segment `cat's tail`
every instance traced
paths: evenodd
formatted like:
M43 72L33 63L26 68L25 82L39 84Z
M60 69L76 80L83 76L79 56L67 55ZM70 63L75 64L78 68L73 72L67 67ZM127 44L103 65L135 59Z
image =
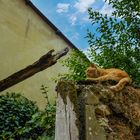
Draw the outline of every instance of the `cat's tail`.
M115 91L119 91L123 89L126 84L131 84L132 82L131 78L130 77L126 77L122 79L118 82L118 84L114 86L109 87L111 88L110 89L114 90Z

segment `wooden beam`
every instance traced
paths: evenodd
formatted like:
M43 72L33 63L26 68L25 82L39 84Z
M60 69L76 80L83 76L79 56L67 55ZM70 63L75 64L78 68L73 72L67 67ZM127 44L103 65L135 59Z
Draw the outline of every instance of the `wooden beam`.
M56 116L55 133L55 140L79 140L79 125L78 127L79 121L78 114L79 114L78 110L77 95L76 89L74 83L65 81L60 81L57 86L56 89L57 93L58 93L56 105Z
M44 55L37 61L23 69L15 73L4 79L0 81L0 91L3 91L12 86L28 78L41 71L42 71L55 64L57 61L59 59L68 53L69 49L67 48L64 49L60 51L55 54L51 54L55 51L54 50L50 50L49 52Z

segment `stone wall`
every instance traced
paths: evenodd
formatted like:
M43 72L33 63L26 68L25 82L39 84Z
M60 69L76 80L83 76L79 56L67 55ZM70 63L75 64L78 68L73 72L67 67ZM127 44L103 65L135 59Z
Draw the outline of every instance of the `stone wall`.
M117 92L111 91L108 87L113 84L112 82L100 83L92 83L88 81L82 81L77 83L70 81L60 81L57 86L57 90L59 97L57 101L63 100L62 104L65 110L64 112L67 114L66 112L72 109L74 114L76 118L71 123L73 127L73 129L78 128L78 137L71 139L67 138L66 140L122 140L140 140L140 89L137 89L131 86L127 86L121 91ZM56 122L57 120L56 128L56 132L60 128L58 124L62 124L60 119L58 122L59 113L57 113ZM67 105L67 101L69 98L73 107ZM63 117L63 121L65 121L65 116L62 112L61 114ZM57 110L59 110L59 104L57 104ZM63 134L64 130L63 132L64 126L61 131ZM67 132L66 135L67 137Z

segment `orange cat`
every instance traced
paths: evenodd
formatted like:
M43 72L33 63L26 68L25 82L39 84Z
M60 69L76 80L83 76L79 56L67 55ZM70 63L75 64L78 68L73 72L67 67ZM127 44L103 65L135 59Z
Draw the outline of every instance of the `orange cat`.
M119 91L123 89L126 84L131 84L132 82L131 78L129 76L125 71L118 69L115 68L105 69L97 67L95 64L91 64L87 69L86 72L87 80L96 81L100 81L98 82L103 81L113 80L117 82L119 82L115 85L110 87L110 89L117 91Z

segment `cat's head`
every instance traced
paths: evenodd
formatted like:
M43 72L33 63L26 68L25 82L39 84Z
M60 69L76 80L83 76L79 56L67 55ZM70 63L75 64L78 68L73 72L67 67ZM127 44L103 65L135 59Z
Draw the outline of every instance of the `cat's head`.
M91 65L87 68L85 72L87 77L91 78L95 78L99 77L99 72L98 74L97 66L94 64L89 64Z

